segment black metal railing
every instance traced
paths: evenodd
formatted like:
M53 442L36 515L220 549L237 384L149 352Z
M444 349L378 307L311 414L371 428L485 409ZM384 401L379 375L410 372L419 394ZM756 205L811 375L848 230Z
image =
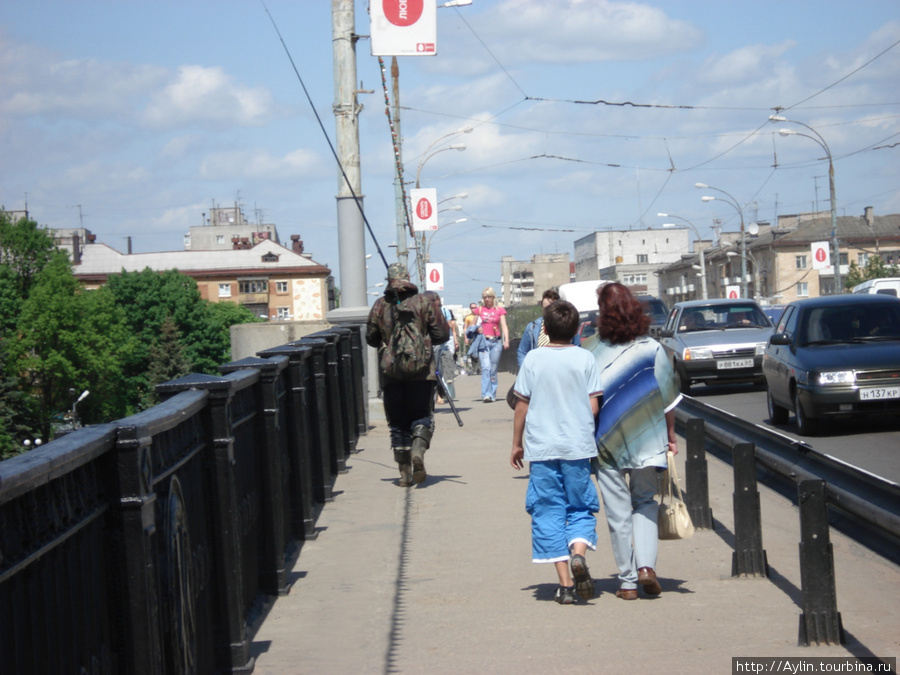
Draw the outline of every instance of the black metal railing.
M324 502L331 499L333 483L366 427L363 351L359 327L338 327L221 367L218 375L195 374L159 385L160 404L137 415L100 426L82 428L27 454L0 462L0 673L143 674L249 672L253 667L249 644L271 599L289 589L288 571L303 542L316 536L315 522Z

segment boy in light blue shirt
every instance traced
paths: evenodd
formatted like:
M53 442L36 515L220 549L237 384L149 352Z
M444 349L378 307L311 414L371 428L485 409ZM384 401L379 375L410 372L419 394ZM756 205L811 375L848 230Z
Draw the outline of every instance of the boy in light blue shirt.
M532 517L533 563L554 563L559 579L559 586L554 599L561 604L574 604L576 593L585 600L594 597L594 587L584 557L587 548L596 550L596 513L599 509L599 500L591 475L590 459L596 455L594 432L602 391L599 370L591 353L570 343L579 326L578 310L571 303L557 300L543 309L543 324L551 343L527 353L513 389L517 398L510 463L517 470L523 468L525 459L531 463L525 508Z

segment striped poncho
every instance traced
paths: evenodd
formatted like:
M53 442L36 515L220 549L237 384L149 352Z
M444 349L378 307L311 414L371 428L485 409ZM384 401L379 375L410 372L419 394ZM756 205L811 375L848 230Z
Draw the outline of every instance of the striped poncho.
M642 337L626 344L613 345L594 336L581 345L593 352L600 369L603 388L603 400L596 432L598 459L601 468L626 469L654 466L667 467L666 454L668 439L665 413L674 408L682 398L677 388L673 370L660 344L652 338Z

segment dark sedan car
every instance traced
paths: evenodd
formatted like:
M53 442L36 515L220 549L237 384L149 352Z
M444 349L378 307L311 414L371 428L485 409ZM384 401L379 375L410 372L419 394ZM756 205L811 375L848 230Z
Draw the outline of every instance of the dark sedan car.
M854 294L805 299L788 304L765 351L763 369L766 381L769 416L773 424L787 423L790 409L794 411L798 433L805 435L815 433L821 420L855 415L900 413L900 299L888 296Z
M672 363L682 392L689 393L692 382L716 383L751 382L762 384L762 354L774 327L755 301L744 299L711 299L675 303L660 334L660 341Z

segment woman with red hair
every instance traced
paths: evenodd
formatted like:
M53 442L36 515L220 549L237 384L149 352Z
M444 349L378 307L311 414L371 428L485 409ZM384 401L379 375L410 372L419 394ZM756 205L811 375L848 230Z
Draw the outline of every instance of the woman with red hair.
M598 338L582 345L594 352L601 374L603 397L596 435L598 455L596 475L605 508L614 556L619 570L620 587L616 594L621 599L636 600L639 584L647 595L658 595L662 590L655 573L658 541L656 489L658 472L667 469L667 451L677 452L673 410L681 399L676 384L672 367L659 343L647 335L649 320L638 301L624 285L610 282L598 289Z

